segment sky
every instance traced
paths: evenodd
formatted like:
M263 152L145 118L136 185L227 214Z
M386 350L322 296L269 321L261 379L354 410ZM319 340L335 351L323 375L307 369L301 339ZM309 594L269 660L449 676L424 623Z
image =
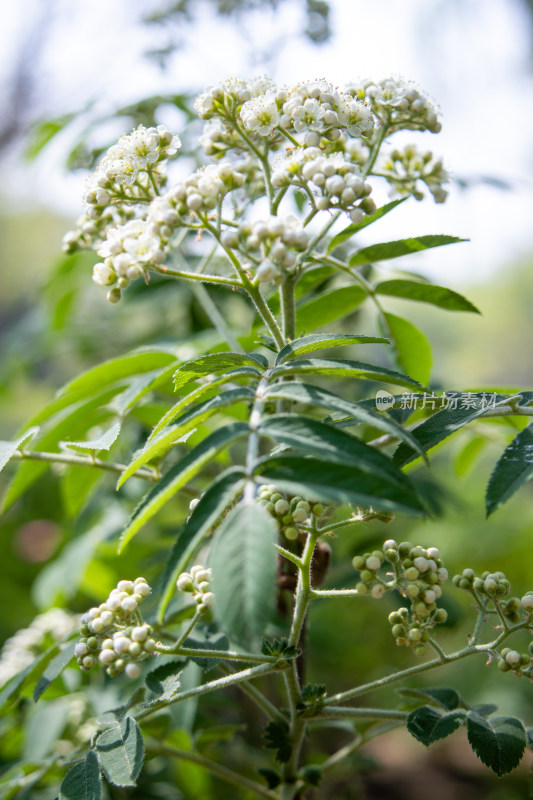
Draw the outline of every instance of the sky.
M454 177L473 183L466 192L454 186L446 205L409 202L379 223L382 240L429 233L446 233L470 239L469 243L432 252L417 256L417 267L451 287L482 280L533 251L531 212L533 201L533 73L531 63L532 37L520 0L346 0L331 0L333 39L318 49L294 34L303 26L303 3L284 2L275 13L258 13L236 22L215 18L208 5L198 1L198 22L184 34L184 44L164 72L142 55L148 49L166 44L167 31L138 25L138 9L157 8L163 1L101 0L29 0L6 7L0 38L0 77L7 75L29 18L46 31L38 63L36 107L43 116L67 112L93 101L96 109L108 110L155 93L202 89L231 75L251 76L268 71L281 85L323 76L341 85L359 77L381 78L393 74L414 80L436 100L442 112L443 130L439 136L411 134L403 138L443 155L445 164ZM61 137L35 165L22 168L16 150L2 170L4 191L15 204L41 203L73 219L81 212L82 173L67 174L62 165L66 143ZM494 186L494 181L508 184L508 191Z

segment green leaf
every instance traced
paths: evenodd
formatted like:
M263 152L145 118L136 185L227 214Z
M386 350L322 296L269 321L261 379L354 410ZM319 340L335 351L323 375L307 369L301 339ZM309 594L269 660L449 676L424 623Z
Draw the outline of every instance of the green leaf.
M282 720L275 720L267 724L264 730L264 734L265 744L267 748L271 748L276 750L275 757L277 761L282 763L286 762L290 759L292 751L292 739L288 723Z
M418 390L424 389L418 382L407 376L387 368L356 361L336 359L327 359L311 358L286 363L272 369L271 377L284 377L288 375L310 374L325 375L333 375L374 381L389 384L404 386Z
M101 800L101 787L100 772L97 757L93 750L89 750L84 761L73 766L63 780L61 784L58 800Z
M398 279L380 282L373 288L376 294L398 297L415 301L426 302L447 310L462 311L480 313L478 309L468 300L460 294L450 289L441 286L415 281Z
M221 628L231 640L245 647L253 647L257 645L273 612L276 589L276 554L274 546L277 540L278 528L272 517L255 502L247 503L241 502L228 514L215 533L209 557L209 563L213 570L214 614Z
M486 393L466 393L452 392L446 394L449 407L438 411L414 429L410 431L425 453L466 424L487 412ZM402 443L396 451L393 458L397 464L404 465L417 457L408 445ZM490 408L509 403L509 398L501 395L495 395L493 404ZM461 396L467 396L464 401Z
M43 673L48 665L57 654L59 650L59 644L54 644L44 653L40 655L29 665L14 676L4 684L0 692L0 712L4 711L10 704L20 697L28 695L28 686L33 686L35 682Z
M360 223L350 225L338 234L333 237L328 247L328 255L337 247L342 244L364 228L384 216L396 207L409 198L405 197L400 199L392 201L379 208L374 214L366 216Z
M247 434L249 430L248 423L236 422L221 428L212 433L185 455L181 460L176 463L142 500L133 513L121 536L119 547L119 552L123 551L126 546L141 527L159 511L166 502L180 489L184 486L219 452L237 439Z
M150 435L148 441L152 440L159 432L172 423L182 410L208 393L225 384L242 378L259 380L261 374L253 367L245 366L230 371L221 376L201 385L185 396L180 399L171 409L169 409L159 421Z
M143 705L148 706L153 702L156 701L170 702L177 693L181 687L180 676L183 670L185 663L183 659L168 662L157 667L146 675L145 679L146 685L150 691L154 694L154 699Z
M190 382L208 374L221 372L245 365L250 365L256 368L268 368L268 362L261 354L244 354L224 352L205 355L197 359L186 362L177 369L174 375L174 380L175 388L178 389ZM260 370L256 373L260 376Z
M308 352L353 344L384 343L389 343L388 339L381 337L372 337L363 335L347 334L312 334L295 339L283 347L278 354L275 362L276 366L291 358L296 355L301 355Z
M33 694L34 701L37 702L42 695L48 688L53 681L57 678L74 658L74 649L76 642L70 642L56 655L48 665L40 677L35 687Z
M140 729L133 717L128 715L123 718L121 723L114 726L100 734L96 740L95 747L101 767L107 780L112 784L118 786L134 786L143 764L144 758L144 743Z
M222 410L242 401L252 401L254 397L254 391L245 387L240 387L216 395L200 403L181 416L174 425L164 429L154 438L149 440L144 448L135 453L133 459L121 475L117 483L117 489L121 487L127 479L134 475L137 470L147 463L167 452L171 447L178 443L186 440L186 434L202 422Z
M515 717L499 716L487 720L475 712L470 712L467 721L467 731L468 739L473 750L483 763L491 769L500 777L515 768L520 762L526 748L526 733L522 722Z
M162 348L142 348L117 358L106 361L80 375L68 383L57 393L56 398L48 404L30 421L30 425L39 424L70 405L87 399L97 394L102 394L107 387L116 386L116 392L120 391L121 382L132 376L164 368L178 361L171 348L166 349Z
M267 389L266 396L270 398L288 399L298 403L303 403L330 409L341 413L352 419L354 423L366 424L407 443L424 457L424 452L414 437L391 417L386 414L379 413L363 404L352 402L322 388L302 383L290 382L279 382L272 385Z
M60 447L80 451L98 452L103 450L108 451L118 438L121 430L121 422L115 422L110 428L95 439L81 442L77 442L63 441L59 443Z
M520 432L506 448L495 466L488 483L486 495L486 507L487 517L491 514L505 502L528 480L533 476L533 423L531 423Z
M410 713L407 719L407 729L411 734L415 738L426 746L453 733L457 729L466 722L466 712L462 709L453 710L445 713L433 707L427 706L422 706Z
M162 582L162 591L157 613L158 622L162 624L165 611L175 592L175 584L178 576L185 568L188 560L225 511L233 502L241 491L244 484L245 470L241 467L236 466L228 469L218 476L205 492L201 496L197 505L194 509L178 536L171 553L167 560Z
M403 487L407 493L412 492L412 486L404 474L395 466L390 458L351 435L343 431L325 423L295 414L277 414L265 418L259 426L259 433L270 436L281 443L300 450L306 455L311 455L334 463L350 465L385 478Z
M424 699L437 704L442 708L449 711L457 709L461 705L465 705L459 693L455 689L442 687L444 688L426 689L404 688L397 690L399 694L408 697L412 697L418 699Z
M329 324L349 314L361 305L368 295L361 287L350 285L324 292L297 306L297 332L303 333Z
M39 607L65 604L77 593L89 566L93 559L95 552L102 541L115 537L117 533L123 526L127 517L125 510L120 505L108 504L102 517L93 526L68 542L55 559L47 564L39 573L32 587L32 597Z
M26 145L24 153L25 157L28 161L33 161L47 144L59 133L65 128L76 115L71 113L59 117L43 120L38 122L33 125L29 133L29 139Z
M432 361L431 347L425 335L415 326L410 322L402 318L389 313L383 313L385 323L383 324L384 332L391 336L399 367L422 384L426 386L429 381Z
M467 240L456 237L444 235L427 235L418 237L376 244L363 248L350 258L349 266L353 267L362 265L377 261L393 259L416 252L432 248L455 243L462 242Z
M66 514L69 518L76 518L83 508L92 496L98 485L103 479L105 475L105 471L101 469L97 469L91 466L79 466L76 465L67 467L62 477L59 485L63 507Z
M403 511L411 514L422 515L426 512L413 487L408 492L404 486L392 481L389 477L367 472L350 465L346 466L318 459L281 455L263 459L258 465L254 473L264 482L277 484L280 488L293 494L300 494L311 500L323 500L344 504L375 508L390 511Z
M4 467L12 458L22 445L33 437L39 430L36 426L27 431L15 441L0 441L0 472Z

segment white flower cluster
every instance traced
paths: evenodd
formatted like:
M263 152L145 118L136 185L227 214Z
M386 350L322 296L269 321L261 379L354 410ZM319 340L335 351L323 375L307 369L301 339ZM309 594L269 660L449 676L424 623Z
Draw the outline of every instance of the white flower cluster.
M109 226L122 224L129 218L143 215L143 208L156 194L165 181L165 169L168 158L174 156L181 145L180 139L164 126L146 128L141 125L129 134L122 136L117 143L110 147L93 173L88 176L83 200L87 211L78 221L77 229L66 234L63 240L64 249L68 252L84 247L88 247L104 237Z
M192 594L197 606L197 611L201 614L206 613L210 607L213 601L214 595L210 590L211 569L207 569L200 565L196 565L191 568L189 572L184 572L180 574L177 580L176 585L179 591Z
M372 214L377 209L374 201L368 196L373 188L361 177L357 165L346 160L341 152L325 156L318 147L308 147L295 151L276 165L271 178L273 185L279 188L290 184L303 186L310 181L318 195L316 206L318 210L343 209L348 213L353 222L360 222L365 213Z
M277 282L281 280L283 271L292 267L297 261L297 253L305 250L309 242L309 235L303 228L301 221L292 214L285 217L273 216L252 223L245 221L241 223L237 229L229 228L224 231L221 236L222 244L229 249L238 249L252 260L257 266L257 277L261 283L271 281Z
M407 145L402 150L396 149L378 165L377 171L386 178L396 194L401 195L412 195L418 200L423 200L424 194L420 187L420 183L425 184L438 204L446 200L448 193L442 186L448 182L449 177L440 159L435 159L430 151L421 153L415 145Z
M138 613L138 607L152 591L144 579L140 577L133 581L121 580L111 592L106 601L99 606L90 609L81 619L81 637L75 648L75 654L80 668L84 671L90 671L98 662L106 667L106 671L111 678L123 672L130 678L137 678L141 672L137 662L154 653L157 645L152 636L152 626L142 622Z
M225 117L234 115L238 107L252 98L259 95L263 95L273 90L274 84L265 76L260 76L249 81L237 78L230 78L218 85L209 87L197 97L194 103L194 107L199 117L209 119L217 115Z
M130 282L142 276L151 264L161 264L165 259L165 253L161 246L161 242L159 238L150 233L146 220L130 220L123 226L110 228L107 232L107 237L96 252L105 260L94 265L93 270L93 281L102 286L114 285L107 295L107 299L111 302L119 302L121 295L121 290L126 288Z
M288 131L306 135L306 144L318 145L320 136L331 142L337 141L344 130L352 137L370 136L374 127L374 119L368 106L344 92L325 80L317 80L299 84L288 90L282 108L280 123L281 127Z
M437 134L441 129L441 124L438 119L437 110L431 101L412 83L401 79L388 78L378 82L368 81L350 85L347 90L350 95L368 104L381 123L387 127L390 133L401 129L426 130Z
M58 608L53 608L35 618L28 627L17 631L13 636L6 640L0 653L0 686L4 685L10 679L32 663L37 656L53 643L62 641L70 636L79 627L79 617Z
M93 280L101 286L112 286L107 295L109 302L118 302L121 297L121 291L127 287L131 281L145 275L150 267L161 265L165 260L169 241L176 226L190 224L191 215L207 215L220 203L228 192L243 185L245 178L229 161L222 162L199 169L186 179L176 183L164 194L154 198L150 205L146 219L131 220L124 225L108 229L106 238L97 251L104 260L93 267Z

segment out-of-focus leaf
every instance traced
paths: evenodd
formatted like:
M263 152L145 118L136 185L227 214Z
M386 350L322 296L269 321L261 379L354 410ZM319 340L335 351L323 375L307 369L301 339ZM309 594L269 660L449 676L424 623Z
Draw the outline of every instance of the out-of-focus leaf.
M533 476L533 423L531 423L518 434L507 447L498 461L490 477L486 494L486 508L487 516L491 514L505 502L528 480Z
M428 235L417 237L376 244L363 248L350 258L349 265L353 267L377 261L388 260L432 248L465 241L467 240L456 237L445 235Z
M444 309L458 311L464 311L480 313L478 309L468 300L460 294L446 287L415 281L398 279L381 282L375 286L374 291L378 294L429 303Z
M415 326L407 320L386 312L383 316L385 320L384 331L391 337L396 354L399 367L423 385L428 385L430 376L432 361L431 347L425 335Z
M330 324L335 321L346 316L360 306L368 294L359 286L351 285L324 292L298 305L297 310L297 332L302 333L314 330L319 327Z

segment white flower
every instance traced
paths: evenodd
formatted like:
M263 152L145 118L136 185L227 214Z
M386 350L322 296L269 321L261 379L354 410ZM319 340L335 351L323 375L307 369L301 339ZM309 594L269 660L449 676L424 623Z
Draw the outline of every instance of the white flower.
M314 131L319 131L323 127L324 111L322 107L316 99L308 98L303 104L296 107L292 114L293 123L296 131L301 132L309 130Z
M268 136L280 124L280 116L275 97L271 94L254 98L248 101L242 106L240 114L244 125L248 130L258 133L263 136Z

